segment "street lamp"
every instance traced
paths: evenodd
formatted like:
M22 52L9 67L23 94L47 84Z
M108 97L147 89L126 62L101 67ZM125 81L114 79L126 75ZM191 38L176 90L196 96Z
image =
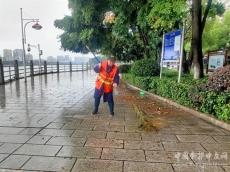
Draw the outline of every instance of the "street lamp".
M26 42L26 38L25 29L27 24L32 22L36 22L36 24L31 27L37 30L39 30L43 27L42 26L38 24L39 20L40 19L23 19L22 14L22 8L20 8L21 12L21 23L22 33L22 37L23 53L23 57L24 73L24 78L26 83L26 68L25 53L25 49L24 45ZM28 21L25 25L23 29L23 20L28 20Z
M39 57L39 75L41 72L41 59L40 55L42 55L42 50L40 50L40 44L36 45L32 45L28 44L28 49L26 50L30 51L30 47L33 47L38 49Z

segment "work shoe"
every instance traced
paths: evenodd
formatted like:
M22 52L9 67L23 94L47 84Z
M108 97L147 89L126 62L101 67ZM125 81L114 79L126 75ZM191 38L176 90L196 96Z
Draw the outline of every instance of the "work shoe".
M98 113L99 112L95 110L90 114L93 115L94 115Z
M114 112L110 112L110 116L114 116Z

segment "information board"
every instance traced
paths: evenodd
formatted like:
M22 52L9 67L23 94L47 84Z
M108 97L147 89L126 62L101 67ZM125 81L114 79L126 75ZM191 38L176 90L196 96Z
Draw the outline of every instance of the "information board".
M211 55L210 57L209 55L208 69L213 69L214 70L220 68L218 67L223 67L224 63L225 55Z
M179 61L180 50L181 42L181 29L179 30L165 34L164 44L164 48L163 59L161 60L169 62L172 61Z

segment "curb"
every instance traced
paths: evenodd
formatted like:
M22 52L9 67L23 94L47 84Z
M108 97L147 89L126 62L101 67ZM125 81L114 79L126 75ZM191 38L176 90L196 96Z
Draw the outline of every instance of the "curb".
M184 106L177 103L164 98L152 93L150 93L134 86L129 84L123 80L127 85L134 89L144 92L149 95L155 98L165 102L171 105L181 109L202 119L210 123L220 127L229 131L230 131L230 125L226 123L221 121L218 119L211 117L204 113L199 112L192 109Z

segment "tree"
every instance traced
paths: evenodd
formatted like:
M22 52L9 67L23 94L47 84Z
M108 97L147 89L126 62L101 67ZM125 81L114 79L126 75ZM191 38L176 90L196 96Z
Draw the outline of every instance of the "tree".
M230 24L229 20L230 16L230 10L228 10L224 15L222 21L220 19L216 18L207 21L206 24L203 34L202 41L203 47L203 52L205 55L208 51L209 50L215 50L222 49L226 47L227 43L230 43L230 39L229 35L230 31Z
M201 0L193 0L192 9L193 9L192 18L192 49L194 68L194 79L196 79L204 77L203 66L202 47L202 31L203 23L201 26ZM208 0L210 1L212 0Z
M201 24L201 30L200 35L201 33L201 39L202 37L203 32L207 18L208 17L212 18L215 17L216 14L221 15L222 15L224 10L224 6L222 3L218 3L212 4L212 0L208 0L208 2L206 6L205 4L207 1L202 0L202 7L201 9L200 6L199 4L199 9L194 9L194 7L195 6L192 6L191 10L192 14L192 17L193 17L193 14L194 10L199 10L203 13L203 18ZM193 48L194 43L193 42L193 34L191 37L191 45L189 53L188 59L184 62L183 63L185 67L184 73L190 73L191 67L192 64L194 59ZM195 70L201 70L198 72L196 72L196 77L195 74L194 72L194 78L198 78L197 77L199 74L197 73L203 73L203 71L202 67L201 67L203 63L202 64L198 64L200 65L198 67L197 65ZM200 63L201 63L202 56L202 54L200 58L199 56L199 61L197 58L196 60L196 64ZM194 25L195 24L193 20L194 18L192 18L192 20L192 22L190 22ZM197 1L196 0L192 0L193 4ZM202 74L199 76L201 77L204 75ZM201 1L198 3L201 4ZM195 7L196 8L197 6ZM193 27L192 28L193 30Z
M89 53L85 46L85 43L88 43L91 49L98 52L101 47L106 43L108 34L111 34L108 28L104 27L103 22L106 13L108 9L109 0L69 0L69 6L72 11L72 16L66 16L60 20L55 20L54 25L57 28L64 30L64 33L59 36L61 42L61 46L64 51L68 50L73 52L84 53Z

